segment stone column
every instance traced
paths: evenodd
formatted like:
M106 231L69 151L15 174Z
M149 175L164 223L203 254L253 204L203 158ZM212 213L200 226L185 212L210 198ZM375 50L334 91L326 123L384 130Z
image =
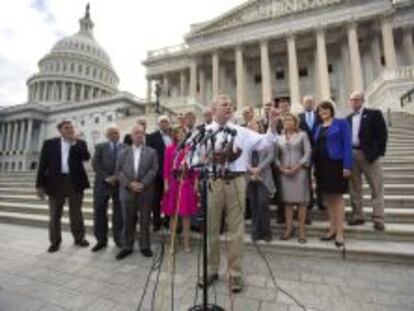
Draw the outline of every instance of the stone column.
M13 121L13 133L12 137L11 150L12 152L16 151L17 145L17 139L18 125L18 121Z
M170 85L169 81L169 77L168 74L164 74L163 76L162 83L162 95L165 95L163 96L168 97Z
M222 94L228 94L228 83L226 75L226 69L224 66L220 66L219 71L219 93Z
M61 82L61 91L62 89L61 96L61 100L62 102L66 102L67 100L67 87L66 82Z
M213 98L214 98L219 95L220 91L219 82L219 58L218 51L214 51L212 57L212 94Z
M270 63L268 47L268 41L261 41L260 44L261 66L262 88L262 103L263 105L268 102L271 102L273 99L273 97L271 85L271 74Z
M350 52L348 44L346 40L343 40L341 46L341 58L344 77L344 83L342 85L344 91L341 102L345 103L347 102L347 98L350 94L351 90L352 80L350 69L351 65L350 64Z
M28 122L28 127L26 140L25 151L26 154L30 153L31 149L30 151L32 139L33 121L33 119L29 119Z
M85 85L83 84L81 84L80 95L80 101L84 101L85 99Z
M393 69L397 67L397 62L395 46L393 32L391 17L387 16L381 20L381 26L383 41L384 54L385 58L386 67L389 69Z
M377 33L376 33L372 36L371 43L371 56L373 67L374 74L374 78L375 78L380 74L382 70L381 57L381 50L379 37Z
M152 80L149 78L147 78L147 104L151 102L152 94Z
M297 112L301 110L300 92L299 85L299 76L298 71L297 54L295 38L292 34L287 39L288 54L289 64L289 77L290 95L290 99L292 107L292 111Z
M73 103L76 99L76 85L75 83L71 83L71 99L70 99Z
M244 67L243 50L241 46L237 46L235 50L236 68L236 84L237 104L237 108L238 110L242 108L246 103L245 102L245 71Z
M199 98L203 103L205 96L205 70L202 68L200 68L199 71Z
M6 135L5 131L6 133L5 123L1 123L0 121L0 152L3 152L4 150L4 148L3 148L5 140Z
M406 64L409 65L413 65L414 63L414 54L413 39L413 35L412 28L410 27L404 27L403 30L403 47L405 56Z
M347 30L348 40L350 55L351 70L352 78L352 91L364 91L364 83L361 62L360 53L358 40L357 29L357 24L353 22L353 23L348 24Z
M189 91L190 97L195 98L197 95L197 63L196 59L192 58L190 64L190 78Z
M330 84L328 68L327 53L326 48L325 33L325 29L321 28L317 30L316 38L317 40L317 58L318 68L317 70L318 74L319 96L320 99L331 99L330 88Z
M187 85L186 73L185 71L181 71L180 74L180 96L183 97L186 95L186 83Z
M46 139L45 134L46 130L46 126L45 122L41 121L40 122L39 121L40 125L39 137L37 149L37 150L35 151L40 152L44 141Z
M11 148L11 138L12 124L11 122L7 122L6 125L6 137L5 150L6 152L10 152Z
M43 92L42 99L43 101L47 101L48 99L48 82L44 81L46 82L43 82Z
M20 135L19 146L18 150L22 152L24 151L24 141L26 130L27 132L26 126L26 122L23 118L23 120L21 120L20 131Z

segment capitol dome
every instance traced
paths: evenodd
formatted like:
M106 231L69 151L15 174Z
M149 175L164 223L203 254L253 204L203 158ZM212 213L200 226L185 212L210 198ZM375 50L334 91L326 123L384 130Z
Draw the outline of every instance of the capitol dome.
M30 78L27 83L29 91L29 101L39 102L51 104L85 101L117 94L118 90L119 79L115 71L112 66L111 61L106 51L98 44L93 35L93 30L94 24L90 17L89 4L86 8L85 16L79 20L80 25L80 29L78 33L64 38L58 41L53 47L51 51L38 62L39 72Z

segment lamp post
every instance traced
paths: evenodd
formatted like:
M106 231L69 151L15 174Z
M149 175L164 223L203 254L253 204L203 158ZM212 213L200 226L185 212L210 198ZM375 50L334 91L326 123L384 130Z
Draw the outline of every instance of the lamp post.
M161 87L159 83L156 83L155 87L155 91L156 101L155 110L156 114L160 114L161 113L160 106L160 99L161 91Z

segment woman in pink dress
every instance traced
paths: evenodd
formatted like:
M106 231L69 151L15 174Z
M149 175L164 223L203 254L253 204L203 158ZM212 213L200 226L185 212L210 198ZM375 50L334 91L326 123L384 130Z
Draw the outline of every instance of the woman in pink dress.
M171 217L170 223L172 232L173 228L175 213L182 218L184 244L186 252L190 252L190 235L191 217L197 213L198 204L197 193L197 174L194 170L189 170L185 161L185 156L188 150L187 147L177 152L176 152L178 145L185 139L186 133L184 127L178 127L173 130L173 144L169 145L165 150L163 174L164 182L164 195L162 203L162 213Z

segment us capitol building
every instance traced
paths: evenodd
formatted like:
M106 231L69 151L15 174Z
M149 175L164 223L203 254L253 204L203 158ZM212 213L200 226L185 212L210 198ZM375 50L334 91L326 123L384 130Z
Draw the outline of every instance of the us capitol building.
M28 96L27 103L6 108L0 109L0 171L18 171L35 169L43 140L57 135L56 125L64 119L72 121L78 131L78 135L88 143L89 149L93 152L94 145L104 140L107 126L133 113L138 114L145 112L145 103L131 94L118 91L119 79L112 66L110 58L104 49L98 44L93 35L94 24L91 19L88 5L85 15L80 21L80 29L78 33L62 39L55 44L51 51L38 62L39 71L27 80Z
M144 64L147 69L148 96L150 96L155 83L161 86L161 103L178 111L193 109L199 110L215 96L221 93L229 94L234 98L238 108L248 105L260 107L267 101L290 98L294 112L300 110L300 98L306 94L313 94L317 99L332 98L336 103L340 112L344 113L346 109L346 100L352 90L364 91L369 105L384 110L412 109L413 105L402 107L402 97L410 99L409 94L414 88L414 51L413 47L414 1L408 0L250 0L210 21L192 25L189 33L185 35L183 44L149 52Z

